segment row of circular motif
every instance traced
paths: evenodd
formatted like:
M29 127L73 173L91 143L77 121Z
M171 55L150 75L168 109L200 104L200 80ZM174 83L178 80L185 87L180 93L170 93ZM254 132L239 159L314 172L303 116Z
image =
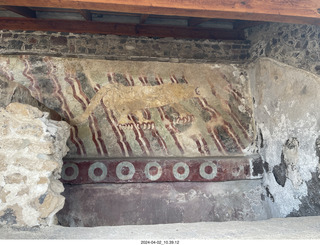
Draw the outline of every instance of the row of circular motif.
M106 165L101 162L95 162L89 167L88 174L91 180L98 182L103 180L107 175L107 169ZM121 180L131 180L135 172L135 168L133 164L127 161L123 161L118 164L116 168L116 173L117 177ZM144 172L147 178L152 181L156 181L161 177L162 173L162 169L159 163L155 162L148 162L145 167ZM200 165L199 173L204 179L211 180L216 176L217 172L217 167L214 163L210 162L205 162ZM76 179L79 174L79 169L77 165L73 163L67 163L63 165L62 174L62 179L69 181ZM178 180L185 180L189 175L190 171L189 166L183 162L179 162L174 165L173 169L173 173L174 177ZM68 176L65 172L68 167L73 169L73 174ZM153 167L157 168L157 172L154 176L150 174L150 169ZM128 174L124 175L121 170L126 166L129 170ZM93 172L97 169L101 169L102 173L98 176ZM209 174L204 170L208 167L211 167L211 173ZM179 174L178 170L179 168L183 168L184 172Z

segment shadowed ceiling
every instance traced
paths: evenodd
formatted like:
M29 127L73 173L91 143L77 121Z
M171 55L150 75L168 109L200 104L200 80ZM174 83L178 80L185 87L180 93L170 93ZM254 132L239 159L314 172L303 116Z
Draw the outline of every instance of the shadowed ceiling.
M320 25L320 2L316 0L275 0L271 1L251 0L197 0L143 0L139 1L129 0L39 0L0 0L0 29L18 30L67 32L80 33L108 34L132 36L163 37L226 40L239 40L244 39L243 31L245 28L261 24L265 22L278 22Z

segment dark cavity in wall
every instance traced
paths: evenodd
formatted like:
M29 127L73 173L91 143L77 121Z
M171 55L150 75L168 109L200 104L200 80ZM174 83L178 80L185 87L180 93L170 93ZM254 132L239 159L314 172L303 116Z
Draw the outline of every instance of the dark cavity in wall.
M260 174L263 174L264 170L263 172L263 159L262 161L261 157L258 158L253 160L253 176L256 176Z
M273 172L276 182L283 187L285 186L285 184L287 176L287 169L289 165L290 167L293 163L288 160L286 160L285 152L283 151L282 150L281 157L281 163L273 168ZM296 137L292 137L288 139L284 145L284 149L287 149L292 150L298 147L299 146L299 142Z
M266 189L266 193L267 197L269 197L270 198L272 202L274 202L274 198L269 189L269 187L264 188Z
M286 175L287 167L285 163L284 156L283 152L282 151L281 158L281 163L278 165L274 166L273 171L274 176L277 183L283 187L285 186L286 179Z

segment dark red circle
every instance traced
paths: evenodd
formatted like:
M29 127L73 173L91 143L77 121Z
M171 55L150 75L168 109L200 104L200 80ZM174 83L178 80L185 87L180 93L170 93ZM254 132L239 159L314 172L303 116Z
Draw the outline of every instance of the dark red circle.
M158 172L158 168L155 166L153 166L149 168L149 174L152 176L156 175Z
M72 176L74 173L74 168L70 167L67 167L65 170L65 175L68 176Z
M97 176L101 176L103 172L101 168L95 168L94 171L94 175Z
M181 166L179 168L178 166L177 172L180 174L184 174L185 172L185 168Z
M124 166L123 168L122 166L121 173L124 175L128 175L130 171L130 169L128 167Z
M206 166L204 170L206 174L211 174L213 170L211 166Z

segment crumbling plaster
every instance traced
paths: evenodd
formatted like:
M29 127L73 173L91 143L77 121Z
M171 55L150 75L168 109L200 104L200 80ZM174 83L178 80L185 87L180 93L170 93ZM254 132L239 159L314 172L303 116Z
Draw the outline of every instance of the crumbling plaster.
M260 133L259 142L260 147L259 152L264 162L265 172L263 180L263 184L266 189L271 212L273 217L285 217L295 210L299 210L301 202L308 194L307 182L312 180L312 173L316 172L319 167L319 160L316 154L316 141L319 135L320 124L319 123L320 113L318 108L318 104L320 88L320 78L312 73L290 66L268 58L261 58L251 65L251 69L252 91L255 102L254 111L257 129ZM281 174L285 177L282 181L276 179ZM307 208L314 208L310 206Z

